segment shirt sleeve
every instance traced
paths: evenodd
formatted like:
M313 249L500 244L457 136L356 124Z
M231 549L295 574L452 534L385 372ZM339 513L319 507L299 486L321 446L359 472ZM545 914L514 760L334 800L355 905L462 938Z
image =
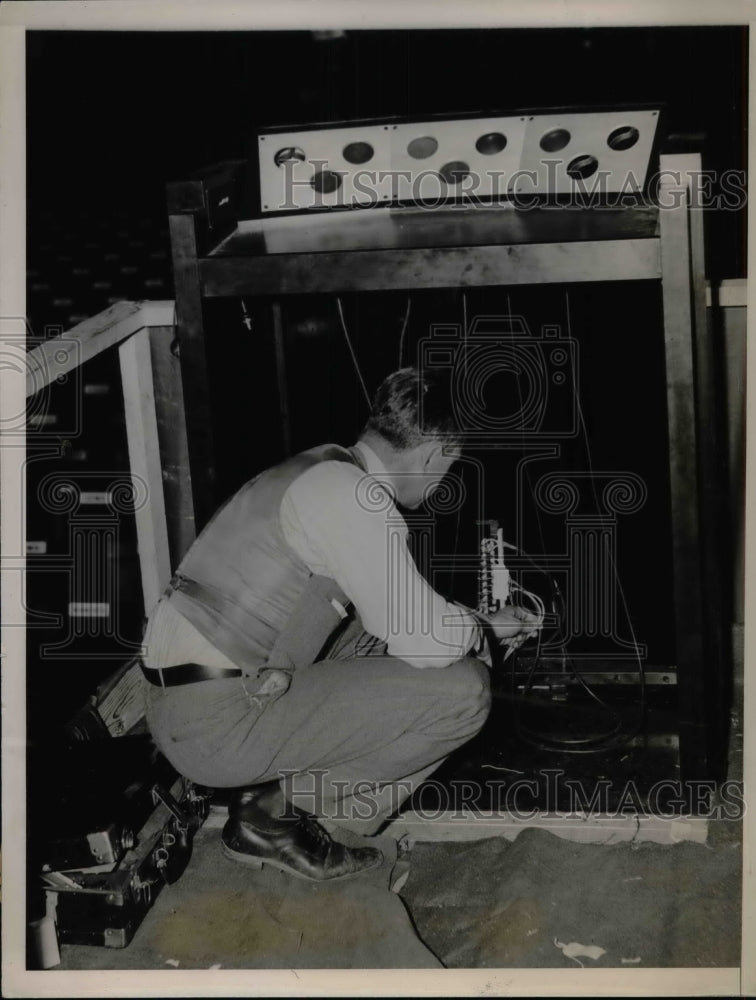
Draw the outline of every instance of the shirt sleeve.
M387 643L388 652L417 668L446 667L460 658L481 641L481 630L470 611L436 594L418 570L408 548L408 527L387 491L373 478L345 462L320 462L296 479L284 495L279 519L285 539L312 572L332 577L354 604L367 631Z

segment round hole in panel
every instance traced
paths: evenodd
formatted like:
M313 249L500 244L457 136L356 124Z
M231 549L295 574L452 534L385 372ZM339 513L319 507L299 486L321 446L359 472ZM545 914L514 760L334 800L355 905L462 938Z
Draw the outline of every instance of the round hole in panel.
M629 149L637 143L640 136L639 130L632 126L622 126L613 130L609 135L607 139L607 143L610 148L616 151L623 151Z
M337 190L342 184L342 176L338 173L327 169L318 171L315 173L310 182L313 188L318 192L322 194L330 194Z
M356 141L350 143L343 148L343 156L346 161L352 164L359 165L367 162L373 157L374 153L373 147L370 143L362 141Z
M447 185L455 185L460 183L470 172L469 165L463 161L450 161L442 166L438 172L441 178L445 181Z
M410 141L407 147L407 151L410 156L416 159L425 159L433 155L438 150L438 143L436 139L430 136L421 136Z
M589 177L595 173L598 167L598 162L597 158L589 154L583 154L574 158L568 165L566 169L567 174L574 180L580 179L583 180Z
M480 136L476 142L475 147L478 152L485 155L493 155L502 151L507 146L507 138L503 133L497 132L491 132Z
M571 139L571 135L568 130L561 128L555 128L544 133L540 140L540 147L547 152L554 152L562 150L567 146Z
M274 156L274 161L277 166L281 167L284 163L304 162L305 158L304 150L298 147L290 146L279 149Z

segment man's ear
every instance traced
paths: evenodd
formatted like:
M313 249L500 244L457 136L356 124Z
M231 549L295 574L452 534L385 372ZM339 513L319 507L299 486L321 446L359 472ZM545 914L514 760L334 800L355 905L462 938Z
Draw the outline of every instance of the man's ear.
M424 470L427 471L431 466L435 467L437 460L441 457L443 450L443 443L432 440L426 443L424 457Z

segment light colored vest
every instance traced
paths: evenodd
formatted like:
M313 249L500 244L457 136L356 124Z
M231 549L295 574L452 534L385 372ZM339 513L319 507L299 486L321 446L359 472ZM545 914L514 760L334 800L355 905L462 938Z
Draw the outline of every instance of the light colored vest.
M287 488L315 463L334 460L359 465L359 454L335 445L323 445L293 457L250 480L215 513L184 557L166 592L166 597L212 644L243 669L266 667L290 671L311 663L347 615L348 599L333 580L314 574L287 543L279 523L280 506Z

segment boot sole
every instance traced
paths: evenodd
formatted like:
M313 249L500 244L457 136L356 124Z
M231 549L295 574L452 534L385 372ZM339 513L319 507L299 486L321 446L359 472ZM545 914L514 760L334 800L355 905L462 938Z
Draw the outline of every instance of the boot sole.
M246 867L256 870L262 870L266 865L277 869L307 882L320 883L342 881L355 877L379 867L384 863L385 859L382 853L373 865L364 867L354 872L349 872L341 875L323 879L314 878L296 870L279 860L262 858L232 850L225 843L221 842L222 853L229 859Z

